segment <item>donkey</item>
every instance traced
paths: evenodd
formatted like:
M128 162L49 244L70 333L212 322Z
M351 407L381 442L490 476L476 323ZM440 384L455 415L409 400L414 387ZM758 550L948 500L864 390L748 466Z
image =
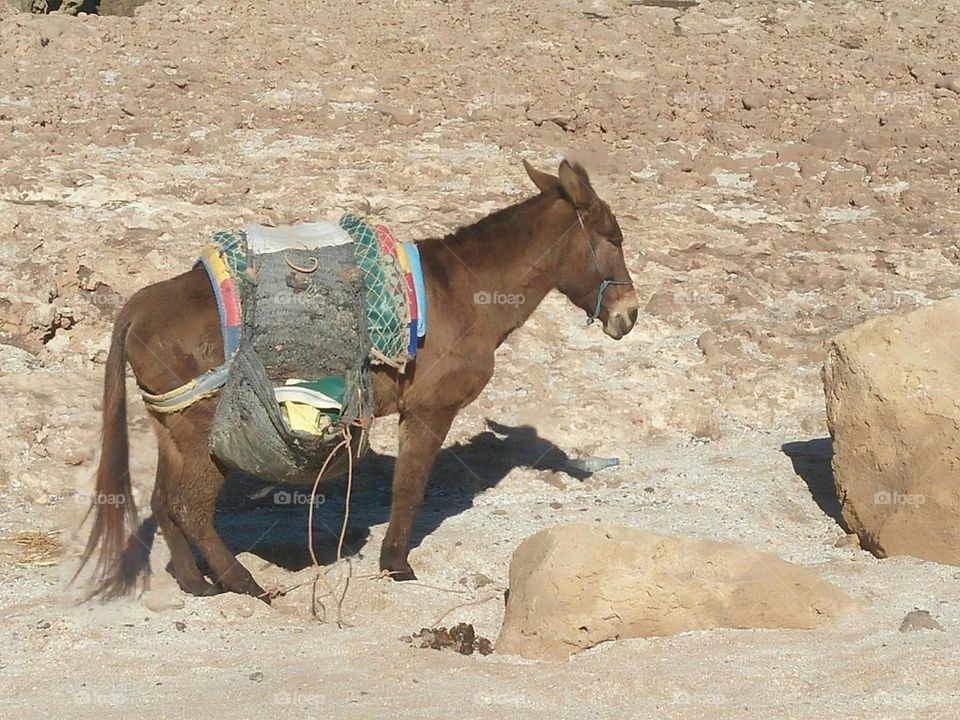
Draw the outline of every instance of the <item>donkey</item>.
M563 160L556 177L523 163L539 194L489 216L446 237L419 242L429 309L429 331L414 361L403 374L387 366L375 366L372 374L376 417L399 413L399 451L394 470L389 521L379 558L380 569L398 581L416 578L408 560L410 534L436 456L457 413L478 396L493 375L496 348L525 322L549 291L557 289L593 319L600 319L606 335L619 340L633 328L639 311L637 297L623 258L621 229L609 206L597 196L583 167ZM96 497L110 497L116 501L95 504L92 532L81 558L80 570L100 547L91 594L109 598L131 592L149 569L149 548L141 544L129 475L125 374L128 361L140 387L153 395L168 391L224 362L217 306L204 269L198 268L136 292L117 315L105 370L101 456L96 478ZM218 397L212 395L175 414L153 414L159 456L150 509L171 551L171 571L183 591L202 596L228 591L269 599L248 570L239 563L214 529L214 507L227 472L208 451L208 436ZM210 580L199 568L191 549L195 548L205 562ZM489 300L511 294L516 303L500 304Z

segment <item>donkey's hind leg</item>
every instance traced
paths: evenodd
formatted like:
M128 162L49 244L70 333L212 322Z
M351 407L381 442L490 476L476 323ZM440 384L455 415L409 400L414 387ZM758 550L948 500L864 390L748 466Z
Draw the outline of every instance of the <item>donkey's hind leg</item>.
M197 565L189 542L170 517L167 499L167 485L180 474L180 454L166 442L160 442L156 481L151 502L151 507L171 554L172 573L180 586L185 592L198 596L207 596L219 593L219 588L206 580Z
M197 548L208 566L213 580L225 591L251 595L269 603L270 599L246 568L241 564L227 547L217 533L214 526L214 516L216 500L225 480L225 475L207 454L198 452L190 456L182 455L182 465L177 484L167 496L169 515L188 541Z

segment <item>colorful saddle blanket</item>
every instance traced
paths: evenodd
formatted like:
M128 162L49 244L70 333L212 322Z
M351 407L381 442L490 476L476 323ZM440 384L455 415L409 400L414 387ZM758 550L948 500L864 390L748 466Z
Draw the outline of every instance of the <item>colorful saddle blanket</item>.
M170 413L185 409L200 399L216 393L226 382L232 359L240 344L243 312L241 307L244 283L257 281L248 267L248 258L264 254L311 250L352 243L356 267L360 270L365 290L366 330L370 340L370 362L390 365L401 370L415 358L418 343L427 333L427 307L424 281L419 252L415 244L398 241L384 224L371 224L354 215L345 214L338 223L322 221L277 228L247 224L237 232L219 231L213 235L211 244L204 248L196 263L205 269L216 299L225 358L224 363L171 391L161 394L141 393L146 405L155 412ZM300 274L325 273L331 270L314 265L306 266L290 264L292 281Z

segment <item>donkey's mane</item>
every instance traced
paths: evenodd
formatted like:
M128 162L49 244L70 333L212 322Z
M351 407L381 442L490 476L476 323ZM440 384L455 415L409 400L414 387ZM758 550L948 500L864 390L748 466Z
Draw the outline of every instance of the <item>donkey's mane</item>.
M488 233L491 228L513 218L513 216L527 212L535 205L542 202L555 199L560 193L555 190L549 190L532 196L487 215L473 223L461 226L442 238L431 238L417 241L418 244L439 243L446 245L463 245L483 235L485 244L493 240L509 241L513 238L506 235L499 236L495 233Z

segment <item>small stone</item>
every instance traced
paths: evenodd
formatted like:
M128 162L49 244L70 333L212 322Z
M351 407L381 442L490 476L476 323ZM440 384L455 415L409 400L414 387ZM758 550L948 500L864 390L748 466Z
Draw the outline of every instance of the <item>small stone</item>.
M152 266L159 269L164 269L167 265L167 261L163 253L155 247L144 256L144 260Z
M849 136L845 128L837 124L824 124L816 129L811 133L807 139L808 144L820 149L837 151L845 147L849 141Z
M220 615L227 621L233 623L240 623L245 621L252 617L257 612L258 606L263 604L252 598L229 594L226 594L216 599L216 603L219 607Z
M763 107L767 104L767 98L759 92L748 92L742 96L741 101L744 108L748 110L751 110Z
M145 607L153 612L159 613L168 610L184 608L184 602L181 591L173 587L151 589L143 594L142 601Z
M82 464L90 458L90 452L70 451L64 457L64 462L69 465L74 466L78 466Z
M849 533L851 534L846 534L840 537L835 541L834 546L838 548L843 548L847 547L851 548L860 549L860 545L859 536L855 533Z
M807 100L816 101L830 99L834 94L832 89L826 86L810 86L802 90L802 94Z
M249 679L254 682L262 682L264 679L264 674L260 671L255 671L249 675Z
M906 614L899 628L899 632L908 632L922 630L936 630L943 631L942 627L931 615L929 611L916 609Z
M953 75L955 76L947 76L940 79L935 82L935 87L952 91L952 92L960 94L960 76Z
M39 359L28 351L18 347L10 345L0 344L0 373L5 374L16 374L28 372L36 370L40 368L41 364Z
M70 338L68 334L64 332L60 332L45 343L45 348L55 355L63 353L66 351L70 344Z
M818 411L807 414L800 422L800 426L803 431L811 435L818 434L822 434L827 431L825 415L823 411Z
M410 126L416 124L419 119L419 115L413 110L409 108L396 107L391 105L378 103L374 105L374 109L390 118L390 123L405 126Z
M493 584L493 580L484 574L479 572L473 572L461 577L458 581L459 584L474 589L478 589L487 585Z
M723 354L719 346L718 338L715 332L711 330L707 330L698 337L697 345L706 360L714 360L722 357Z
M718 441L722 436L719 421L715 416L704 413L699 416L696 420L692 434L696 438L707 441Z

